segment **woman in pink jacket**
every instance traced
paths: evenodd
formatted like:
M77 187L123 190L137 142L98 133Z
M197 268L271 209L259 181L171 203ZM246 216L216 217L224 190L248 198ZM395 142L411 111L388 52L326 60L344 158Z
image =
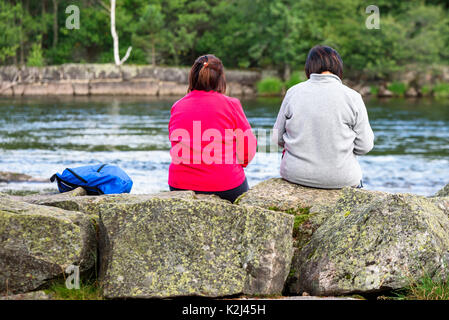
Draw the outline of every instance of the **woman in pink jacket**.
M191 190L201 194L214 194L222 198L233 202L242 194L248 190L248 185L243 168L247 166L255 155L257 143L239 100L225 95L226 89L226 81L222 61L213 55L206 55L198 58L190 70L188 94L172 106L169 124L169 135L172 147L171 152L172 162L170 166L168 183L171 191L182 190Z

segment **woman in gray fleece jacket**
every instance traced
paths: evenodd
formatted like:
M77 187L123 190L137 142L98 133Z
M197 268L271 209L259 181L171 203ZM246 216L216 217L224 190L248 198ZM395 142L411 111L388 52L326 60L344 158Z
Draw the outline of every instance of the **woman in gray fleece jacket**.
M343 63L338 53L330 47L316 46L310 50L305 66L305 70L308 80L293 87L288 90L284 99L274 127L274 138L279 145L285 149L281 164L281 175L285 180L298 184L311 187L327 189L336 189L348 186L356 187L361 185L362 173L357 157L365 154L372 150L374 143L374 135L370 126L366 108L360 94L346 86L342 84Z

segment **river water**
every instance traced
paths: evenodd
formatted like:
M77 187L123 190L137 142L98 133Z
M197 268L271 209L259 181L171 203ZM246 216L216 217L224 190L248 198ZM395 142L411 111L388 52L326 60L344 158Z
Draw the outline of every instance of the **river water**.
M41 98L0 98L0 171L13 171L46 178L69 167L103 163L118 165L130 175L134 182L132 193L152 193L167 190L168 169L170 162L168 134L167 128L171 106L177 98L95 97L70 97L66 98L45 97ZM417 100L395 99L387 100L367 99L366 102L372 127L376 136L375 147L369 155L360 158L366 189L431 195L449 182L449 99L443 100L421 99ZM242 101L247 116L253 128L260 134L272 128L281 102L281 98L261 98ZM267 147L265 151L261 150L246 171L251 187L265 179L279 176L280 153ZM0 191L15 190L56 189L55 184L17 183L0 183ZM263 149L265 140L260 136L259 144Z

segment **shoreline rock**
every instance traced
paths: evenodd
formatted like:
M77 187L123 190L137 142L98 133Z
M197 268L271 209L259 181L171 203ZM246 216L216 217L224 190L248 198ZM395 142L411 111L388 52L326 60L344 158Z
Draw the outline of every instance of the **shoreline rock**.
M102 206L100 210L100 250L101 254L100 275L104 296L108 298L167 298L185 296L220 297L241 294L280 294L289 271L291 260L292 243L291 234L293 219L288 215L252 207L240 207L221 201L209 201L193 199L165 198L154 198L141 202Z
M40 178L36 178L25 174L13 172L6 172L0 171L0 183L3 182L9 183L12 182L32 182L45 183L50 182L49 179Z
M73 265L78 266L82 272L94 266L96 259L96 233L92 218L77 212L63 210L58 208L29 204L0 193L0 292L15 293L22 293L36 289L53 279L62 276L68 266Z
M18 196L0 195L0 292L4 292L7 278L9 293L19 293L37 289L52 279L61 275L65 266L78 263L85 269L93 265L94 255L85 255L99 249L99 278L104 297L114 299L131 298L220 297L239 295L279 295L283 292L295 295L308 294L315 296L340 296L354 294L376 294L406 287L411 280L418 281L426 275L436 280L449 278L449 204L448 185L431 197L408 194L398 194L350 188L335 190L314 189L292 184L282 179L270 179L257 185L239 198L236 204L211 196L197 195L190 191L142 195L123 194L119 195L87 196L83 188L62 194ZM98 222L98 229L94 230L92 219Z
M187 93L189 68L177 67L161 67L126 65L118 67L112 64L66 64L58 66L34 67L26 67L18 68L14 66L0 67L0 96L90 96L113 95L148 96L183 96ZM256 71L238 70L226 70L226 76L228 84L227 94L237 96L255 96L255 84L260 78L260 73Z
M104 296L108 298L170 298L182 296L220 297L241 294L267 295L281 293L290 268L293 242L292 237L293 217L287 214L249 206L238 206L214 196L197 195L190 191L180 192L167 192L151 195L133 195L129 194L97 196L84 196L82 191L76 190L71 193L52 195L43 195L18 197L14 199L44 206L49 206L78 211L85 215L98 217L99 225L99 251L100 255L99 276Z
M297 290L309 292L316 295L342 295L352 293L369 293L386 291L406 287L411 280L418 281L425 276L431 276L436 281L448 278L449 254L449 218L430 201L424 197L407 194L394 194L381 197L375 197L356 206L342 199L334 212L324 224L315 232L310 241L301 251L294 264L298 274L299 281ZM357 198L357 191L354 190L348 197Z
M337 191L333 190L326 191L294 185L280 179L271 179L259 184L239 199L239 204L248 203L264 207L277 208L295 216L294 236L295 240L295 250L290 275L287 281L285 290L291 294L299 294L307 292L313 295L337 295L377 293L405 287L410 279L417 281L426 274L433 276L436 280L440 277L445 280L449 274L449 197L445 196L447 191L447 186L437 193L436 197L426 197L410 194L391 194L383 192L346 188Z

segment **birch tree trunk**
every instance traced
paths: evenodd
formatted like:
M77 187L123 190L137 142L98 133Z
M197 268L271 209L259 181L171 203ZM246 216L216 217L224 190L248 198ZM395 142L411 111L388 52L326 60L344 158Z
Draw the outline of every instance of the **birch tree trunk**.
M115 16L116 0L111 0L111 32L113 40L114 57L115 63L118 66L122 65L129 57L132 49L132 47L129 47L125 56L123 59L120 59L119 50L119 40L118 35L116 31L115 20Z

